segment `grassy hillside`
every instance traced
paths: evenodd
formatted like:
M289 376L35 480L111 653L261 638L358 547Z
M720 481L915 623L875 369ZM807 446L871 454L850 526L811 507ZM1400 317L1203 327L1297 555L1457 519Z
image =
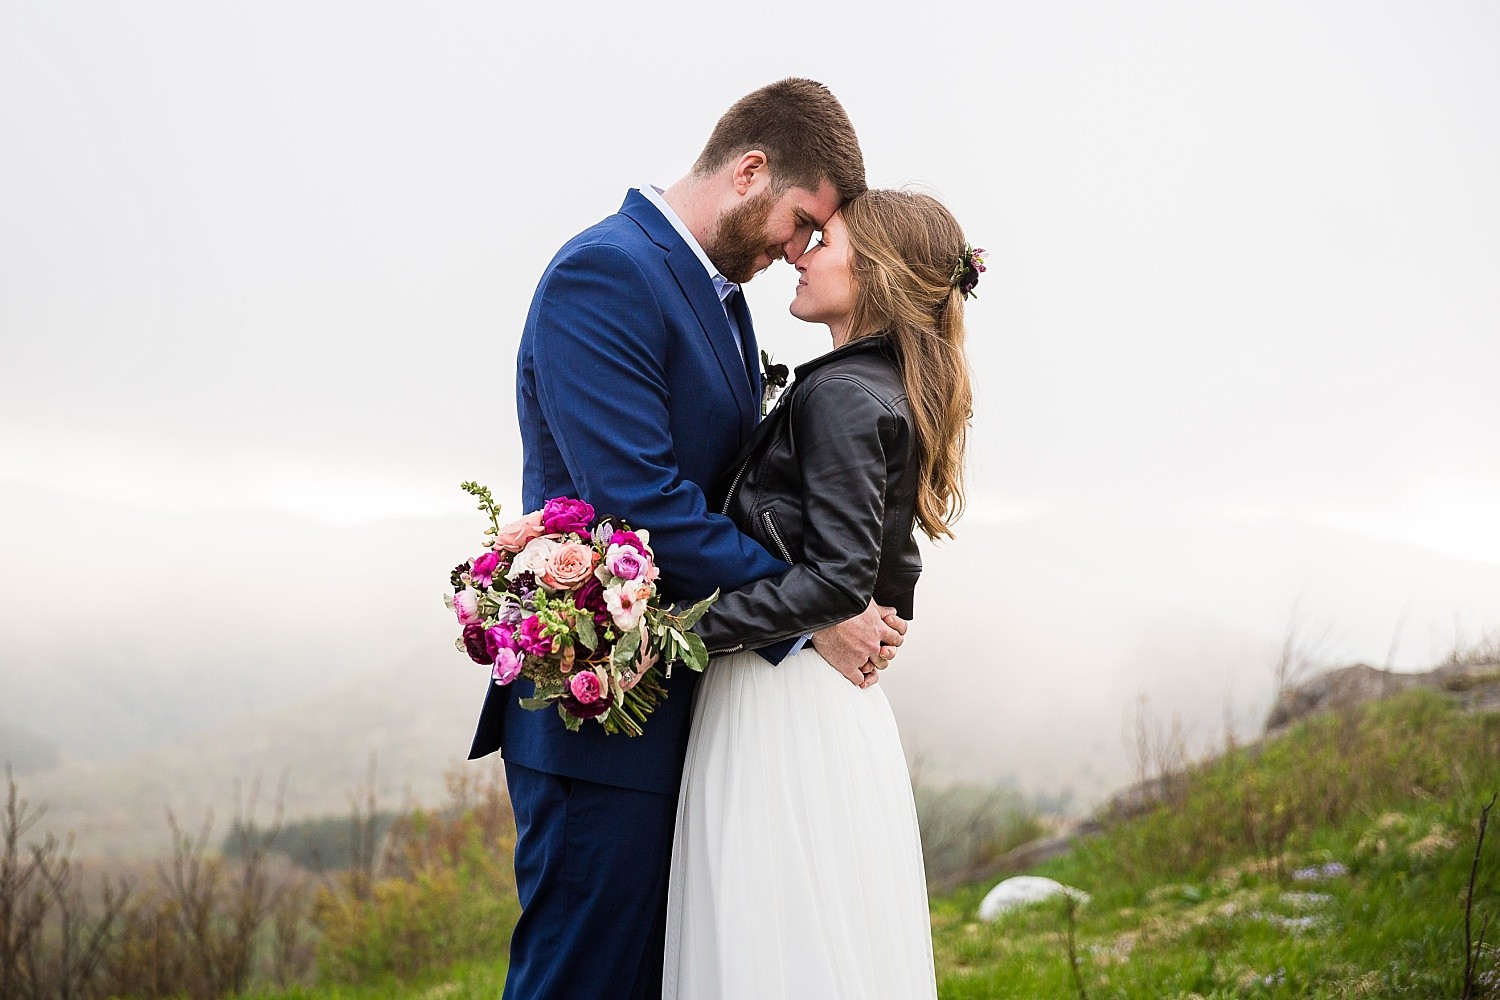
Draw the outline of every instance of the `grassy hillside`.
M1061 904L1040 904L985 925L974 917L987 885L973 887L933 903L933 922L943 1000L1058 997L1458 998L1462 992L1464 904L1481 806L1500 785L1500 715L1466 716L1444 694L1418 691L1348 712L1315 717L1263 747L1237 751L1180 778L1162 807L1090 840L1035 872L1085 890L1094 898L1078 909L1073 930L1077 974L1068 958L1069 921ZM1491 831L1481 861L1474 925L1500 908L1500 832ZM1480 960L1481 996L1500 995L1500 952L1488 947Z
M1462 994L1464 908L1481 806L1500 785L1500 715L1465 715L1449 695L1415 690L1381 703L1306 720L1270 743L1238 750L1177 776L1159 808L1079 843L1070 854L1034 871L1087 891L1093 897L1071 917L1057 902L1037 904L986 925L975 914L989 884L972 886L931 901L941 1000L1072 998L1267 998L1459 998ZM404 996L454 1000L495 996L503 979L503 963L464 964L409 980L258 994L264 1000L383 1000ZM1500 910L1500 821L1499 815L1480 859L1473 926ZM1500 997L1500 950L1488 945L1478 959L1475 997Z

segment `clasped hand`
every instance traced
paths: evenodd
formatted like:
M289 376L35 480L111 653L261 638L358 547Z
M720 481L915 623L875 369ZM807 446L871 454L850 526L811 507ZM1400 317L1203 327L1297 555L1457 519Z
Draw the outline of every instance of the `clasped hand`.
M894 608L880 606L872 600L860 615L813 634L811 641L820 654L850 682L863 689L878 683L879 671L885 669L894 658L907 630L907 622L898 616Z

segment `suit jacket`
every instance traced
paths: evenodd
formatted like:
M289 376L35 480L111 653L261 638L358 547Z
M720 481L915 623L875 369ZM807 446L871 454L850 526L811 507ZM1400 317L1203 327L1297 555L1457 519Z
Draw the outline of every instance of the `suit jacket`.
M536 510L554 496L581 497L599 511L650 532L666 599L687 602L788 571L788 566L707 506L705 495L757 424L760 391L757 347L742 296L738 298L745 360L737 346L710 277L690 246L643 195L631 190L620 211L569 241L551 261L535 290L517 358L517 409L523 446L523 510ZM471 760L503 748L503 757L536 770L617 786L675 795L680 780L697 674L678 664L666 686L668 696L646 722L643 736L606 735L596 723L568 733L554 710L526 711L518 703L533 692L529 681L489 686L470 753Z

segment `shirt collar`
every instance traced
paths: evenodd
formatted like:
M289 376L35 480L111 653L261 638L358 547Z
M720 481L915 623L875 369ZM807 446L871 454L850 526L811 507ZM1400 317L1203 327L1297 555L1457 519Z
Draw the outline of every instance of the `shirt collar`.
M641 185L639 189L644 197L652 203L684 240L704 267L711 279L721 304L734 292L739 290L739 286L726 278L719 272L694 236L663 196L663 189L649 183Z

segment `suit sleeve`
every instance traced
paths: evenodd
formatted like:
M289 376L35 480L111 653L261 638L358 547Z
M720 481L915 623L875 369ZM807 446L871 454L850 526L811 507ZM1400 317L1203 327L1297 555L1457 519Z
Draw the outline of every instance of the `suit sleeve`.
M538 404L581 496L601 513L621 517L636 528L649 530L667 593L681 600L696 600L718 589L731 590L788 568L723 516L711 513L701 488L681 475L671 435L666 365L669 342L663 312L645 275L625 251L607 244L579 247L555 263L538 291L533 348Z
M755 648L809 634L860 614L872 598L879 569L888 469L887 455L897 442L898 428L890 410L858 382L845 376L831 376L808 388L790 417L802 487L803 560L779 577L761 579L720 598L695 628L712 653L741 644Z

